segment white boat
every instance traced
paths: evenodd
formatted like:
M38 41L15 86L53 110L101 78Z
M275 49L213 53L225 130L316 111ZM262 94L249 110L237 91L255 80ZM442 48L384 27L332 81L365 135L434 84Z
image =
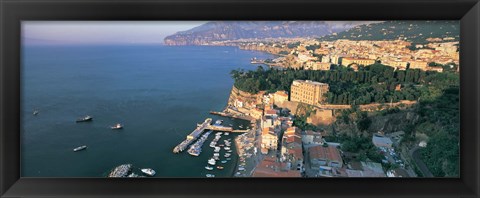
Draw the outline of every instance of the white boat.
M231 158L226 158L227 161L231 160Z
M224 160L220 162L223 164L228 163L226 162L228 161Z
M153 176L157 173L152 169L150 168L145 168L140 170L145 174L149 176Z
M241 171L245 170L245 168L243 167L239 167L238 170Z
M230 157L232 155L229 153L227 153L223 156L226 157Z
M219 156L213 156L214 161L215 160L219 160Z
M205 169L208 170L213 170L213 167L209 166L205 166Z
M229 149L230 151L230 147L224 147L224 149L228 151Z
M123 125L119 123L116 124L116 125L109 127L113 130L118 129L122 129L123 127Z
M215 154L213 155L218 157L219 155L219 153L213 153Z
M220 147L215 147L214 152L219 152L220 151Z
M34 110L36 111L33 111L33 115L38 115L39 111L38 110Z
M206 177L211 178L211 177L215 177L215 175L211 174L206 174Z
M223 122L223 120L216 120L215 123L217 125L221 125Z
M224 136L225 135L227 135L228 137L229 133L230 132L225 132Z
M128 177L138 177L140 176L134 173L132 173L127 176Z
M229 150L225 152L231 153L232 151L233 150Z
M208 164L212 165L212 166L216 164L216 160L212 158L208 160Z
M73 149L74 152L80 151L86 149L87 147L88 146L84 145Z

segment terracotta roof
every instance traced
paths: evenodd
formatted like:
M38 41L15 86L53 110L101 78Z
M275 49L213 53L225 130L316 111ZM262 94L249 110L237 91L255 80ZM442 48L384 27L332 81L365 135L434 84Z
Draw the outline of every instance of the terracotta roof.
M323 145L319 145L319 146L310 147L309 150L310 155L309 153L311 159L326 159L330 161L334 161L341 162L342 160L340 153L336 147L335 146L331 146L325 147Z

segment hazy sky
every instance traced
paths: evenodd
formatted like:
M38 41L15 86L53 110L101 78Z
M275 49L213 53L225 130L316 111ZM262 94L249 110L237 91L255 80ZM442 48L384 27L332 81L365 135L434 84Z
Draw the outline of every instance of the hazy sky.
M163 43L164 37L175 33L179 31L187 30L205 23L207 23L203 21L118 21L22 21L22 36L24 44L40 45L47 44L156 44Z

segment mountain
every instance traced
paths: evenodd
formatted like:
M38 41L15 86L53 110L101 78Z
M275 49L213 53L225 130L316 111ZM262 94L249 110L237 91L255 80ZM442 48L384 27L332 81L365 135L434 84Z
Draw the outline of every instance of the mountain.
M337 21L213 21L186 31L178 32L165 38L163 42L167 45L199 45L206 44L213 41L220 41L242 39L249 39L256 38L260 39L267 38L272 38L311 37L319 37L336 32L340 32L351 28L361 24L371 23L370 22L360 21L351 21L347 22Z
M324 36L319 40L330 41L339 39L360 40L394 40L401 37L404 39L413 43L420 44L427 43L427 38L441 38L452 37L454 41L458 41L460 33L460 25L459 21L386 21L379 23L373 23L356 26L356 27L334 34Z

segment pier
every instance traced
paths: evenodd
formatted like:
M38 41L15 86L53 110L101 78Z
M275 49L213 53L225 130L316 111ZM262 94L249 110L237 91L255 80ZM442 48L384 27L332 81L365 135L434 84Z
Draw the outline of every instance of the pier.
M186 139L179 144L173 149L173 153L178 153L182 152L199 137L200 137L205 130L217 131L221 131L237 133L245 133L249 131L248 129L246 130L235 130L231 127L229 127L218 125L211 125L212 118L207 118L202 124L198 124L196 129L186 137ZM220 113L222 112L217 112Z
M229 113L222 112L210 111L210 114L215 115L217 115L225 117L229 117L239 119L251 121L253 119L245 116L241 116Z

